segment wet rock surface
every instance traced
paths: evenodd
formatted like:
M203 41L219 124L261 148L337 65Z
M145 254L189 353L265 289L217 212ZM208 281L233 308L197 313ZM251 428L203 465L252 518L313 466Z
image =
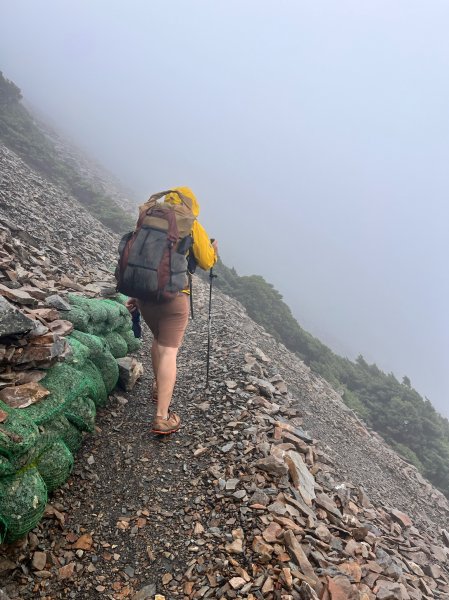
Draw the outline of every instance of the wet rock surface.
M238 303L215 291L213 300L210 387L205 389L208 291L200 280L194 280L196 319L191 321L179 359L179 374L173 406L182 418L182 429L173 436L161 437L150 434L152 415L149 332L145 330L145 345L135 358L144 364L145 374L130 391L117 389L97 417L95 434L86 437L70 480L52 495L42 523L22 540L0 548L0 596L12 599L178 598L344 600L449 598L449 508L448 501L346 408L337 393L255 323ZM109 286L117 239L73 201L30 170L4 147L0 151L1 180L0 203L0 284L6 287L5 300L35 322L36 349L55 344L53 336L64 335L64 296L67 290L96 295ZM32 346L31 331L1 344L3 376L20 372L4 361L18 350ZM19 384L30 384L34 394L41 393L33 369L25 368ZM124 361L124 388L132 378L134 362Z

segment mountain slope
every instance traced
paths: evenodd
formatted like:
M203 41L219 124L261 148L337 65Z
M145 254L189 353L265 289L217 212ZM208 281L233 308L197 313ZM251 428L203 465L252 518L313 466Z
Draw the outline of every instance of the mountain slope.
M96 435L88 439L71 480L53 496L44 522L19 545L0 549L0 572L10 598L121 598L153 596L158 590L170 597L255 598L309 600L341 598L359 600L444 598L449 594L448 547L449 505L446 499L356 417L330 385L250 317L241 303L215 290L212 307L211 386L206 391L204 384L208 323L208 288L198 277L195 281L196 319L191 321L179 361L179 377L173 405L181 414L184 426L177 436L162 441L148 432L152 416L149 335L147 331L141 358L145 361L146 377L131 393L116 392L111 404L100 413ZM4 281L13 288L31 280L40 284L43 294L53 291L54 283L83 286L111 273L118 236L107 230L74 199L29 168L10 149L0 148L0 224L15 263L0 266Z
M26 163L52 181L60 186L72 195L103 223L118 232L125 232L133 227L134 221L113 199L108 197L101 185L95 185L85 179L67 158L60 154L50 138L43 133L32 116L21 103L21 93L19 88L12 82L6 79L0 71L0 141L19 155Z

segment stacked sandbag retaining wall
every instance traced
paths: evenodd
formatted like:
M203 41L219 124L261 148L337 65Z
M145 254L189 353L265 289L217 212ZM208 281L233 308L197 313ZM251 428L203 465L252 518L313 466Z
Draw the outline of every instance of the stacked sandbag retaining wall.
M67 296L72 309L64 312L64 319L74 324L74 330L67 338L72 352L61 362L48 369L45 376L40 383L50 392L48 396L24 408L12 408L0 401L0 542L11 542L21 537L36 526L44 513L48 493L60 486L67 480L73 467L74 457L82 442L83 432L93 432L97 408L104 406L118 379L118 367L116 359L136 350L141 342L133 336L130 316L124 304L125 297L118 295L108 300L90 299L73 294Z

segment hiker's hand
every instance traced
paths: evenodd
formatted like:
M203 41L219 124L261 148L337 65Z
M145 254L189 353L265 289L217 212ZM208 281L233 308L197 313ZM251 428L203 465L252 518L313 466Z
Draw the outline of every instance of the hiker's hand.
M212 247L213 247L216 254L218 254L218 243L216 239L214 239L212 243Z
M128 299L125 304L126 307L130 313L133 313L137 308L137 300L134 298L128 298Z

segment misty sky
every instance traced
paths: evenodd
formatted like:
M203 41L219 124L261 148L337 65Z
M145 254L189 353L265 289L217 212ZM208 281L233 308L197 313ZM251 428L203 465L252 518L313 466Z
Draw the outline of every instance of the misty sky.
M352 358L359 354L401 379L403 375L444 414L449 417L448 227L449 223L449 3L445 0L284 1L280 0L121 0L4 0L0 2L0 70L20 86L26 98L72 138L134 190L142 201L152 192L176 185L189 185L202 203L202 222L219 242L223 261L241 274L262 274L279 289L300 323L337 351Z

